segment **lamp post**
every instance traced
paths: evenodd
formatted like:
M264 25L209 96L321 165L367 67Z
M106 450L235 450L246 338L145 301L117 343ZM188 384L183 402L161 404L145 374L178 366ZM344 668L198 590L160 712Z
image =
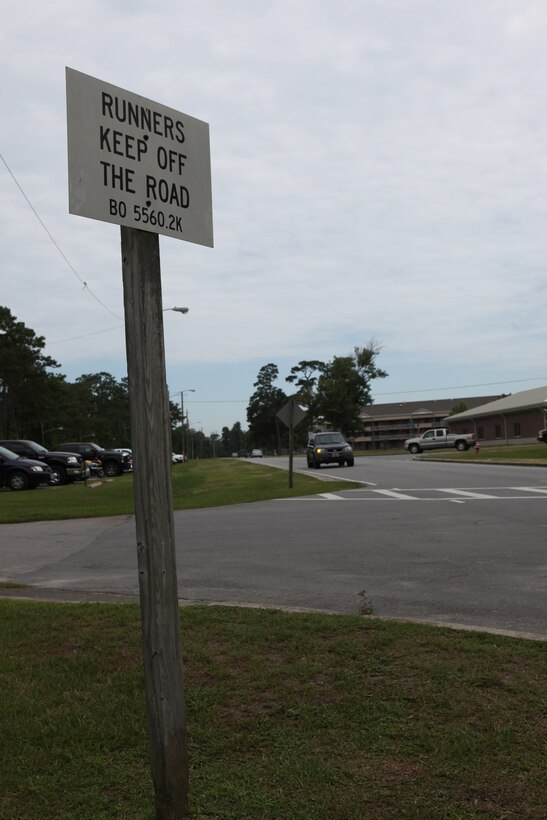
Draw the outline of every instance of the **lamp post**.
M180 391L181 411L182 420L181 421L181 452L183 456L185 452L184 445L185 444L184 437L184 398L183 400L184 393L195 392L195 389L186 389Z
M191 436L191 455L192 461L194 458L194 434L192 431ZM194 425L201 424L200 420L199 422L194 422ZM195 432L195 426L193 429L194 429Z
M44 430L44 424L45 423L41 422L41 442L44 447L44 438L47 433L55 431L63 431L64 429L62 426L51 428Z

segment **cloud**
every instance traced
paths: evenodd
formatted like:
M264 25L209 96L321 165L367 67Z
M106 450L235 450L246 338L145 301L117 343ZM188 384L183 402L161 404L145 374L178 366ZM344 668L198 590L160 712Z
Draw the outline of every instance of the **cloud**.
M54 237L89 288L118 316L123 306L118 229L68 215L64 70L65 64L210 122L211 133L215 250L161 239L164 304L189 304L189 317L165 316L170 371L183 374L188 367L241 366L241 391L248 391L248 363L342 355L373 335L385 344L380 363L387 367L394 390L408 388L412 362L435 382L465 383L470 366L486 380L542 373L544 347L547 155L547 114L544 100L546 9L542 2L442 2L277 0L265 7L247 1L229 5L213 0L192 4L163 0L155 4L89 1L75 5L59 0L46 7L34 1L7 9L0 44L4 124L2 153ZM76 337L83 329L111 328L113 317L93 299L66 265L17 190L9 174L0 165L3 291L2 303L48 340ZM124 371L123 335L108 333L52 347L51 353L66 367L103 370L103 361Z

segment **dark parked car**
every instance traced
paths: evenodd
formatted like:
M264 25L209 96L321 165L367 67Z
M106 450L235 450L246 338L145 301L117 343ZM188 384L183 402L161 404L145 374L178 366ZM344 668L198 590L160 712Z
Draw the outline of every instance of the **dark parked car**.
M42 484L50 484L51 471L48 465L39 461L20 457L15 453L4 447L0 446L0 487L5 487L15 491L18 490L33 489Z
M105 474L110 477L117 476L133 469L132 455L112 449L103 449L94 443L84 442L61 443L58 449L67 452L80 454L85 460L95 462L100 462Z
M543 429L538 432L537 440L541 442L543 442L547 444L547 429Z
M340 432L321 432L310 435L308 442L306 454L308 468L312 468L319 469L322 464L336 463L340 466L354 466L354 454L351 446Z
M84 479L85 474L82 456L75 453L49 451L41 445L29 440L1 440L0 445L10 450L19 456L44 462L51 468L51 478L50 483L54 485L62 485Z
M247 458L249 457L249 453L248 452L246 449L240 449L238 453L238 457L243 458Z

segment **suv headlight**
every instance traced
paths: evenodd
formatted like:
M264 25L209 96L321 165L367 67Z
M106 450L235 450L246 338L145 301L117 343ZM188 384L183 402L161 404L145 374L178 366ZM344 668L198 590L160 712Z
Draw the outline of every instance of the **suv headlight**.
M72 464L77 464L78 462L78 458L75 456L69 456L67 460L67 463Z
M43 467L36 465L34 465L29 469L33 472L44 472Z

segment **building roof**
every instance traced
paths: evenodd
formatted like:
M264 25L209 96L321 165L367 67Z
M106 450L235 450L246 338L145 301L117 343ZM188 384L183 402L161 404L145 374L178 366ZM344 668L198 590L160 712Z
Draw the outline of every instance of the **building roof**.
M449 414L453 408L465 404L469 409L500 399L499 395L494 396L471 397L424 400L423 398L416 401L377 404L362 406L361 415L362 420L384 418L407 418L411 416L436 416L443 417Z
M541 407L547 410L547 386L543 386L509 395L462 412L449 417L445 421L449 422L488 416L495 414L500 414L513 412Z

